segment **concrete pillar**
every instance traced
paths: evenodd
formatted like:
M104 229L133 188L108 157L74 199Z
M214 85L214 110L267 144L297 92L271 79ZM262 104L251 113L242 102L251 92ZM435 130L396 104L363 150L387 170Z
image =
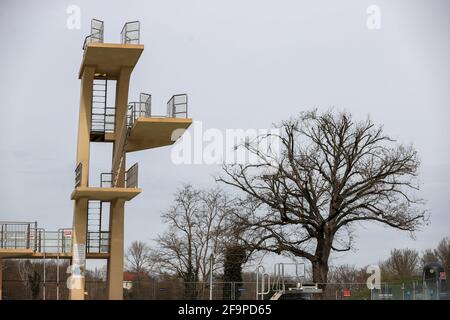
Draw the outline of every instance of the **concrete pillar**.
M85 270L86 264L85 257L81 261L77 261L75 256L76 252L80 250L86 252L87 219L88 199L80 199L75 201L74 217L72 237L73 244L72 247L72 255L73 253L72 265L76 267L72 269L72 280L71 284L74 286L70 288L70 300L84 300L85 296Z
M113 172L117 173L120 157L123 156L119 153L123 150L123 134L125 134L126 127L124 127L124 122L126 119L128 108L128 99L129 83L132 69L128 67L122 67L118 79L116 83L116 90L115 105L116 109L115 128L115 140L113 146L113 159L112 164ZM120 169L117 187L124 187L125 183L126 160L124 155Z
M111 300L123 300L123 281L124 259L124 206L125 200L119 199L111 203L110 224L110 257L108 261L108 298Z
M85 187L89 185L89 169L90 147L90 137L91 119L92 105L93 83L95 72L95 67L85 66L81 81L81 87L79 117L78 139L77 146L77 158L76 165L82 162L82 173L81 186Z
M72 237L72 265L77 264L72 270L72 276L74 281L71 281L72 287L70 288L70 299L75 300L84 300L85 286L84 276L86 263L85 264L86 244L88 199L80 199L75 201L74 206L74 215ZM92 91L95 72L95 68L90 66L85 66L81 81L81 90L78 133L77 156L77 164L82 162L82 177L80 186L85 187L89 186L89 168L90 146L91 113L92 109ZM81 251L81 260L77 261L75 254Z
M2 281L3 265L2 257L0 257L0 300L2 300L2 285L3 285Z

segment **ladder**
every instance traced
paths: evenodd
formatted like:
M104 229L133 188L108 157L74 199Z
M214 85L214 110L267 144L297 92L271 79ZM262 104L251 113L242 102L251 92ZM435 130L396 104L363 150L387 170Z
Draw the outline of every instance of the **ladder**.
M91 232L96 233L101 231L102 217L102 202L99 200L88 200L88 219L87 232Z
M106 132L114 132L115 116L115 107L107 107L107 79L94 79L93 83L92 94L92 100L91 123L91 136L93 141L100 141Z
M87 251L96 251L100 250L101 237L102 223L102 201L98 200L88 200L88 208L87 231Z

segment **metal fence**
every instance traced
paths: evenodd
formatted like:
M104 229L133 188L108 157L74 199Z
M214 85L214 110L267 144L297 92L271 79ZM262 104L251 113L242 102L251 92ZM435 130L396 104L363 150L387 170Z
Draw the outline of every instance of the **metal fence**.
M85 38L83 46L83 50L85 50L88 44L91 43L103 43L104 39L104 22L100 20L95 19L91 19L91 30L90 35L89 35Z
M124 24L124 25L121 32L121 43L124 44L139 44L140 42L140 22L138 21L132 21Z
M167 103L167 117L172 118L187 118L188 106L188 99L187 94L176 94L178 95L173 95L169 101Z
M180 299L195 300L208 300L210 296L209 282L186 282L176 279L148 279L128 281L124 280L124 299L133 300L145 299L150 300L176 300ZM438 296L430 296L421 285L410 283L383 283L380 290L369 290L365 283L345 283L339 284L327 283L322 298L328 300L437 300ZM212 288L212 300L254 300L256 295L256 282L226 282L214 281ZM45 299L68 299L68 291L65 280L65 268L61 267L62 271L58 279L52 272L47 272L46 282L41 281L41 290L37 299L42 299L45 291ZM31 299L30 289L26 280L9 278L6 271L3 281L3 292L7 299ZM105 280L92 279L87 276L85 286L87 300L107 299L107 284ZM439 293L439 300L448 300L448 291ZM267 295L264 299L270 299L271 295Z

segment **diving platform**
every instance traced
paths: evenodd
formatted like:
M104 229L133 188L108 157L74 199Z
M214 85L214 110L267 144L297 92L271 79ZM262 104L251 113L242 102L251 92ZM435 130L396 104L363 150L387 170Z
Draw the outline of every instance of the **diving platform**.
M94 66L95 70L96 76L110 80L117 80L120 73L121 68L131 68L132 71L137 63L144 49L144 45L134 44L122 44L102 43L92 42L86 44L82 62L79 72L79 79L81 79L85 66Z
M149 117L140 117L135 120L128 137L126 147L127 152L139 151L154 148L171 145L177 140L192 123L192 119L188 118L173 118L163 117L159 118L155 117L147 118Z
M139 188L122 188L118 187L114 188L94 187L76 187L71 196L71 200L78 200L82 198L92 200L99 200L105 202L110 202L119 199L130 201L143 191Z
M17 259L72 259L72 253L70 252L63 253L53 252L36 252L31 249L21 249L0 249L0 258ZM108 253L86 253L86 259L108 259L111 255Z

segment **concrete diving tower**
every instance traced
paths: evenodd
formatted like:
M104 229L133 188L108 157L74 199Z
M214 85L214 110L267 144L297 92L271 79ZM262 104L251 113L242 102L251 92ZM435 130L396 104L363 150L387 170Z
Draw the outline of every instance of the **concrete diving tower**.
M138 165L133 165L127 171L126 160L126 153L165 146L173 144L190 125L192 121L187 115L187 94L174 95L167 104L167 114L163 116L152 113L151 98L149 94L141 93L137 102L128 102L128 93L131 74L145 47L139 43L140 25L137 21L126 23L122 31L120 44L103 43L103 21L92 20L91 33L86 39L83 48L83 58L78 76L81 81L81 87L75 187L70 197L74 202L72 246L72 263L81 267L76 270L85 270L86 246L87 239L94 233L99 235L97 241L101 242L103 238L109 239L109 248L107 265L108 299L122 299L123 293L124 229L124 204L138 195L142 190L138 188ZM113 143L111 170L100 175L100 186L92 186L89 181L90 142ZM84 274L79 274L83 280L79 286L71 290L70 299L84 299ZM107 83L112 80L116 81L114 106L107 103ZM102 222L104 203L109 203L109 224L106 228Z
M192 123L192 119L187 117L188 105L187 94L180 94L172 96L167 103L167 114L158 116L152 111L151 94L140 93L138 101L128 102L128 95L131 74L138 62L144 48L140 43L140 23L136 21L126 23L122 30L120 43L104 43L104 22L94 19L91 23L91 32L85 39L83 46L83 56L78 76L81 81L78 134L75 176L75 185L71 195L74 205L72 228L65 228L54 231L48 231L38 227L36 222L0 222L0 300L1 296L2 260L10 258L39 259L57 259L59 265L59 259L70 259L72 267L70 299L81 300L86 297L84 276L86 268L86 259L107 259L107 281L108 299L123 299L124 239L125 202L130 201L142 192L138 185L138 163L127 168L126 153L172 145ZM105 165L111 169L100 174L100 181L95 185L89 181L90 143L112 143L112 162ZM115 100L112 104L108 103L108 84L115 80L114 94Z

